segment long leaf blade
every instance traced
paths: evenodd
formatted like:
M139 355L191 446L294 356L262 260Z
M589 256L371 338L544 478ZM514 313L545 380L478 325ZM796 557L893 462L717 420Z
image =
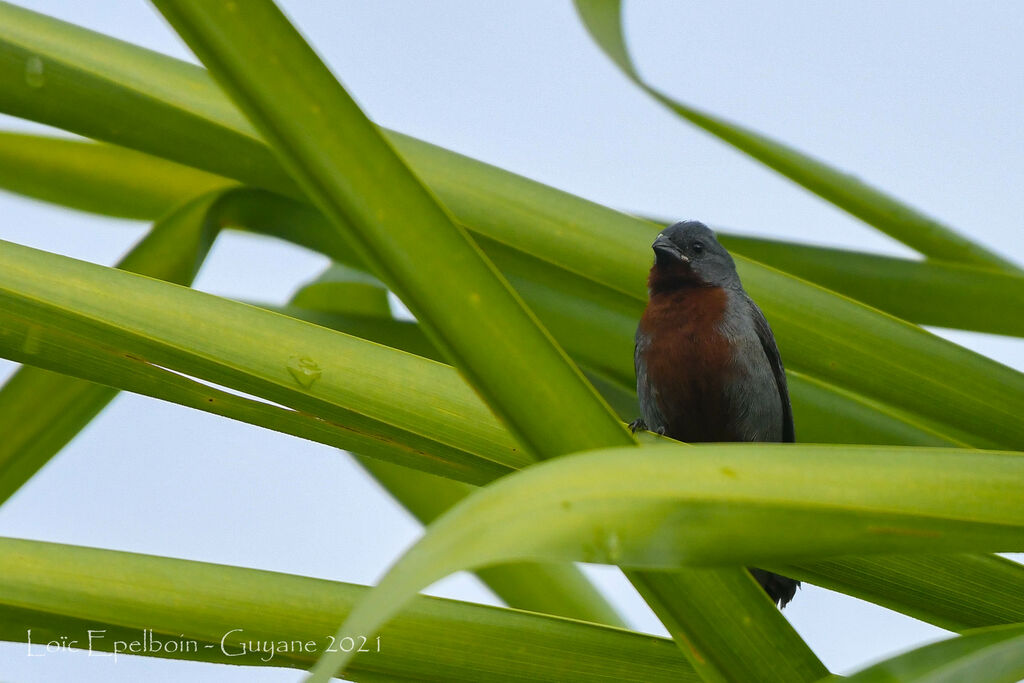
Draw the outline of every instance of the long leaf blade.
M166 283L0 241L1 356L31 364L161 397L166 386L173 400L215 411L223 404L258 413L259 420L301 426L311 436L334 434L326 443L380 457L391 457L450 476L483 483L531 462L478 398L450 368L311 324ZM175 372L229 387L290 408L284 412L268 412L265 404L204 387L202 394L189 393L195 383ZM395 401L398 386L406 400Z
M623 619L574 565L564 563L515 562L480 568L474 573L511 607L609 625L624 627ZM403 467L379 459L358 457L357 462L405 508L423 524L428 525L435 519L474 491L471 485Z
M0 187L23 195L77 209L111 216L155 220L177 205L205 193L235 184L232 180L116 146L37 135L0 132Z
M727 248L750 258L850 297L898 317L918 324L971 330L1003 335L1024 336L1024 318L1006 314L1006 310L1024 310L1024 276L936 260L914 261L858 252L720 233L720 240Z
M850 175L837 171L826 164L765 136L675 100L650 85L640 76L632 62L623 35L621 21L621 0L574 0L578 14L594 41L631 81L681 117L747 154L838 207L928 256L953 261L961 261L1019 274L1022 270L1016 264Z
M849 557L808 561L771 567L791 576L883 606L955 632L992 625L1024 622L1024 566L999 556L955 554L951 555L877 556Z
M24 643L30 627L36 653L48 633L89 643L88 630L103 631L92 643L95 651L111 651L121 640L120 653L125 655L129 643L154 640L194 643L196 647L172 655L182 659L257 666L308 667L327 646L339 615L347 614L369 589L365 587L279 573L153 556L0 537L0 639ZM697 681L697 677L671 641L618 629L524 612L420 596L380 636L380 650L368 656L350 672L352 680L518 681ZM287 643L273 652L251 652L254 642ZM369 638L364 648L377 650L377 641ZM333 647L354 647L334 640ZM154 646L145 653L154 656Z
M486 487L439 519L352 613L341 632L373 632L415 591L456 570L517 558L572 559L615 563L634 568L669 568L686 564L702 565L763 562L853 554L975 550L1008 551L1024 548L1024 510L1013 496L1024 473L1024 455L1017 453L799 445L719 445L703 446L654 446L627 453L620 449L583 454L538 465ZM498 522L501 533L481 533L481 526Z

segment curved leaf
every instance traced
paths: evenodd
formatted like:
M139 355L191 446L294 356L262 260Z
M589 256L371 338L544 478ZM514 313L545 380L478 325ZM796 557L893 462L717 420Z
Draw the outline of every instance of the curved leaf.
M1008 272L1021 273L1020 267L999 254L991 251L852 176L841 172L792 148L739 125L711 115L671 98L648 84L635 69L624 40L621 23L621 0L573 0L585 28L597 44L628 78L654 98L686 120L754 158L815 194L927 256L958 262L962 261Z
M703 446L653 446L637 450L615 449L566 457L532 467L478 491L432 525L425 536L388 572L367 600L356 607L339 633L373 632L419 589L455 571L513 559L573 559L650 569L694 565L768 562L852 554L963 551L1009 551L1024 548L1024 510L1015 497L1024 471L1024 455L1011 453L922 449L757 444ZM324 660L314 670L321 677L334 671ZM332 666L348 660L339 656Z
M335 264L330 267L314 280L301 287L290 300L289 306L331 313L341 313L345 315L360 316L390 317L390 305L388 301L387 290L380 281L366 273L347 266Z
M916 323L1000 334L1024 335L1024 329L1016 317L1004 315L999 302L1024 300L1024 281L1018 276L957 264L936 261L922 262L719 232L720 242L738 253ZM76 209L115 216L154 219L187 198L233 181L118 146L20 133L0 132L0 188ZM495 246L483 246L493 260ZM669 221L650 219L663 225Z
M515 562L480 568L474 573L511 607L609 625L624 627L623 619L575 566L565 563ZM471 485L403 467L379 459L358 457L357 462L405 508L423 524L427 525L476 489Z

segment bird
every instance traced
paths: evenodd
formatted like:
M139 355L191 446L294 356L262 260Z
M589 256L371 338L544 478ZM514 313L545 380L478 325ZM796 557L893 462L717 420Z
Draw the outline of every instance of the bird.
M708 227L699 221L680 221L662 230L652 244L655 259L648 276L648 301L636 331L634 360L641 417L629 425L632 431L649 430L683 442L795 442L795 431L785 372L775 338L764 314L743 288L732 257ZM754 577L780 609L794 598L799 582L764 570L749 569Z

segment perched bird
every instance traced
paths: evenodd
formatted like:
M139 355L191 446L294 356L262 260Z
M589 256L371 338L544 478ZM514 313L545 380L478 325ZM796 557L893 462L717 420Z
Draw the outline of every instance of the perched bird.
M686 442L794 442L795 436L786 378L774 336L761 310L744 291L731 256L704 223L685 220L664 229L652 243L655 259L648 278L649 300L636 332L634 357L641 418L630 425L633 430L646 429ZM793 597L800 582L762 570L751 569L753 575L779 607L784 607Z

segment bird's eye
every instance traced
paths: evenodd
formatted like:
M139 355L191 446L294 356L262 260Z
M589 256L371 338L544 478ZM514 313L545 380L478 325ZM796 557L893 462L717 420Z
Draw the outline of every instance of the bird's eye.
M701 254L704 250L704 246L702 242L696 241L691 244L691 250L696 254Z

